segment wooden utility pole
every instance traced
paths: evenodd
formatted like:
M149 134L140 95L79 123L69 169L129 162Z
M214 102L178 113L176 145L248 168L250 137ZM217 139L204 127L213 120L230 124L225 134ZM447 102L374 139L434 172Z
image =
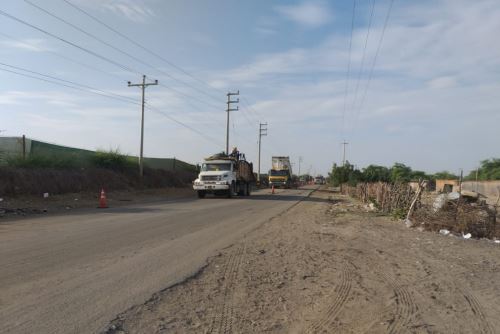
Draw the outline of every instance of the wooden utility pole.
M26 137L23 133L22 140L22 155L24 161L26 158Z
M259 186L260 184L260 179L261 169L260 171L261 163L261 144L262 136L267 136L267 123L260 123L259 126L259 131L258 150L258 167L257 182Z
M231 111L238 111L239 107L238 106L234 109L231 108L231 104L234 104L239 103L239 97L238 99L233 101L231 100L231 96L235 96L239 95L239 90L235 93L228 92L227 95L227 110L226 108L227 116L226 137L226 154L229 155L229 133L230 115L229 115Z
M143 161L144 127L144 120L145 98L145 89L147 86L154 85L158 85L158 80L153 81L155 82L150 83L146 83L146 75L143 75L143 78L142 83L136 84L132 84L129 80L128 85L130 87L141 87L142 93L142 102L141 125L141 135L140 144L139 167L139 172L141 179L143 176Z
M343 154L342 165L344 168L346 160L346 158L345 160L346 154L346 145L348 145L348 142L345 142L345 141L340 144L343 145Z

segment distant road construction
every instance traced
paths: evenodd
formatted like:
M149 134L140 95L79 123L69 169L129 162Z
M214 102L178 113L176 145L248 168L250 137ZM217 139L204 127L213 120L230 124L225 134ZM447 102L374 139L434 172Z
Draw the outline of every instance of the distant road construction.
M197 272L216 251L228 246L273 217L285 211L309 194L311 190L281 190L273 196L267 188L256 192L249 197L229 200L222 198L209 198L204 200L184 199L161 203L106 209L106 211L86 210L71 214L30 218L15 222L3 221L0 225L0 287L0 333L92 333L104 331L107 324L120 313L135 305L143 303L153 294L174 284Z

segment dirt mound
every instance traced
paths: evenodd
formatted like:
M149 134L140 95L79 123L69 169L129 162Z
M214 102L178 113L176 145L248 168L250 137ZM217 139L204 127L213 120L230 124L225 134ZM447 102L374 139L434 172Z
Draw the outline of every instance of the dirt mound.
M184 171L169 171L145 168L142 182L136 171L126 171L122 172L105 169L64 169L42 168L22 168L2 167L0 170L0 196L39 195L44 193L57 194L84 192L89 191L94 193L104 187L107 191L170 187L181 187L189 185L195 177L195 173Z

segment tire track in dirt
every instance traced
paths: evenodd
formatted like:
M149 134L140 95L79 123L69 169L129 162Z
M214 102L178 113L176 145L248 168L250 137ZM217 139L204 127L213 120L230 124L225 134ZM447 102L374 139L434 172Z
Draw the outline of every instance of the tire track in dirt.
M396 310L396 314L394 320L389 324L388 329L388 333L399 333L408 328L408 326L415 320L419 310L417 305L414 301L412 294L405 286L400 283L395 279L384 273L380 273L380 275L389 285L393 291L395 296Z
M494 332L483 311L483 308L477 299L472 293L468 292L463 292L462 294L464 298L467 302L471 310L478 318L477 324L481 331L481 333L488 334L493 334Z
M222 302L216 306L211 325L208 333L231 333L232 331L234 314L234 306L233 297L242 256L246 248L244 244L231 253L231 254L224 268L223 277L224 281L223 286L223 295Z
M337 293L332 303L321 317L306 330L306 333L317 333L324 329L325 330L329 330L328 326L330 326L337 316L342 309L351 291L352 272L349 264L342 264L342 269L340 277L340 281L339 285L335 289Z

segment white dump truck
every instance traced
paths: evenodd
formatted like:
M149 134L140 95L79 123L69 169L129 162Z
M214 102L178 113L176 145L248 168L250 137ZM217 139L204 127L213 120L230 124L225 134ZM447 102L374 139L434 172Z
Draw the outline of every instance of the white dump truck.
M220 153L205 159L203 163L198 177L193 183L193 189L196 190L199 198L204 198L206 194L223 195L229 198L235 195L246 196L250 195L252 185L255 181L255 177L253 173L253 165L243 158L236 156L230 156Z

